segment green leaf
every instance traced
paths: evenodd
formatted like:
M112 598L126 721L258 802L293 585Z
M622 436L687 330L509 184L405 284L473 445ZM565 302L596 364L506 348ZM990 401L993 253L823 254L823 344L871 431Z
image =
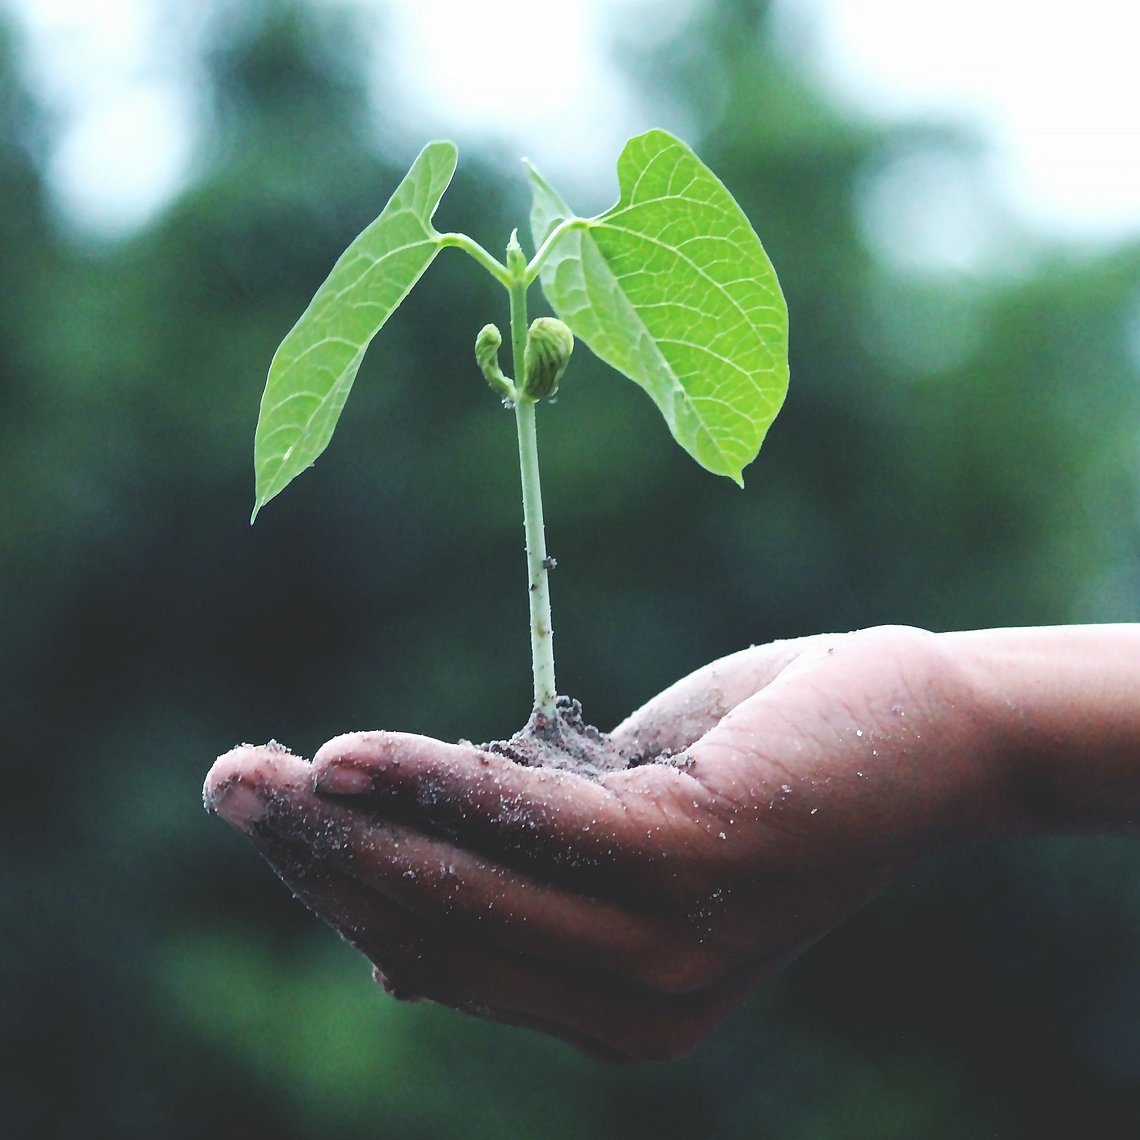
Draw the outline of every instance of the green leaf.
M786 305L774 270L750 222L726 188L685 143L657 129L629 140L618 161L619 203L560 238L541 267L541 288L557 314L599 357L638 383L654 399L676 441L703 467L743 485L742 470L756 454L787 393L788 322ZM538 248L559 223L575 216L536 170L531 168L533 240Z
M251 522L263 506L317 459L328 445L369 343L420 278L442 246L431 220L457 164L457 149L451 142L437 141L425 146L381 213L346 249L274 356L261 403L254 448L256 499Z

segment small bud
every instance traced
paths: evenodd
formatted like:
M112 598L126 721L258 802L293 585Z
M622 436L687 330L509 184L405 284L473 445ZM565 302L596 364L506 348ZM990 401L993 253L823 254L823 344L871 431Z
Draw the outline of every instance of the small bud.
M501 334L495 324L487 324L482 327L477 335L475 345L475 356L481 370L485 372L489 366L498 367L497 355L502 343Z
M475 356L478 365L488 383L497 394L505 401L513 403L517 398L517 393L513 385L502 372L498 360L498 352L502 342L501 334L495 325L487 324L478 332L475 344Z
M524 380L522 386L522 394L529 399L536 400L551 398L556 394L559 383L567 367L574 345L574 338L569 328L558 319L549 317L538 317L529 326L524 353Z
M512 233L506 250L506 265L508 270L514 277L519 278L525 273L526 265L526 257L518 241L518 232L516 228Z

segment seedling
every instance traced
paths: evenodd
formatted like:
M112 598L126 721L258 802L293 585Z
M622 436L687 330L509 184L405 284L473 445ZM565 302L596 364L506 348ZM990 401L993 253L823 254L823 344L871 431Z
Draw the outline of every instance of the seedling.
M629 140L618 161L619 202L599 217L578 218L534 168L528 166L532 197L530 226L535 252L528 261L514 231L500 262L466 234L437 232L431 220L457 166L457 148L448 141L428 143L378 218L350 244L272 359L255 437L256 501L252 517L323 452L332 435L368 345L443 248L465 250L509 294L511 378L499 367L500 332L488 324L476 335L476 363L493 391L514 409L519 447L528 576L535 711L531 724L555 725L555 678L549 586L536 439L535 405L556 394L577 336L598 356L644 389L656 404L675 440L702 466L743 486L742 469L753 460L787 393L787 311L775 272L747 218L727 189L683 141L657 129ZM557 318L541 317L528 325L527 294L536 279Z

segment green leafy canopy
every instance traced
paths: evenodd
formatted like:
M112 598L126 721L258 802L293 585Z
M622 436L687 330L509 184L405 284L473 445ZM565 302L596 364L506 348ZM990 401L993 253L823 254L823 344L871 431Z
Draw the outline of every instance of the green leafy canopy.
M742 469L754 458L787 393L788 315L776 275L751 224L726 188L683 141L656 129L629 140L618 161L619 202L597 218L577 218L535 169L529 169L532 191L531 231L539 252L527 268L526 284L539 274L543 292L558 317L603 360L639 384L656 403L676 441L701 465L742 485ZM453 143L436 141L425 146L380 216L351 243L273 358L262 402L255 440L256 513L326 448L369 343L446 244L462 247L509 288L511 272L464 235L438 233L431 220L456 168L457 152Z

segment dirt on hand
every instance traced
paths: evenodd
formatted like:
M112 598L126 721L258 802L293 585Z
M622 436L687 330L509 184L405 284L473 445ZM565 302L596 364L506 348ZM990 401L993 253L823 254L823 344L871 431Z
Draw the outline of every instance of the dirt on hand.
M556 700L556 713L552 719L536 708L525 726L510 738L479 745L482 750L504 756L523 766L558 769L595 779L608 772L616 771L667 758L666 754L654 755L628 754L614 744L608 734L585 722L579 701L566 696L558 696Z

